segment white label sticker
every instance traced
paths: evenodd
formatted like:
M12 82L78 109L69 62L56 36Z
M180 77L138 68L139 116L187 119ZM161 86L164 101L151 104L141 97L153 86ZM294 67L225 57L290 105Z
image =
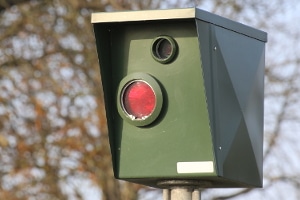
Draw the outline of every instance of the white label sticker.
M195 162L177 162L177 173L213 173L214 171L214 166L213 161L197 161Z

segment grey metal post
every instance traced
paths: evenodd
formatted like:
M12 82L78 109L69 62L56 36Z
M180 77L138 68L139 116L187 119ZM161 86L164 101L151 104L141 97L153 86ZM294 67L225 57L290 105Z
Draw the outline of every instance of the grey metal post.
M163 189L163 200L170 200L170 191L171 193L170 189Z
M201 190L195 189L191 189L184 187L178 187L176 188L168 189L164 189L163 192L163 200L201 200L200 191Z
M162 181L157 184L167 189L163 189L163 200L201 200L201 192L199 188L204 187L209 185L209 183L205 182L194 181L188 180L187 181L181 180L169 180L165 181Z
M199 189L195 189L192 194L192 200L201 200L201 193Z

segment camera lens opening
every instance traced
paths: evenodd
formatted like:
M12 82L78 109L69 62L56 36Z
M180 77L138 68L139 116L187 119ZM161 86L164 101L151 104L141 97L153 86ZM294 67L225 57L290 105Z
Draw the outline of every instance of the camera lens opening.
M129 74L123 78L120 82L118 89L117 98L117 109L120 115L125 121L134 126L141 127L149 125L157 119L160 114L162 108L163 102L163 97L161 89L158 83L155 78L148 74L139 72Z
M160 36L156 38L155 38L152 44L152 50L151 52L154 59L159 62L164 64L167 63L171 62L174 58L176 54L177 50L177 46L175 41L172 37L166 36Z
M142 80L135 80L133 81L128 83L123 89L121 100L122 107L126 114L134 119L140 120L144 120L145 119L152 114L155 108L156 104L156 97L155 92L151 86L146 82Z

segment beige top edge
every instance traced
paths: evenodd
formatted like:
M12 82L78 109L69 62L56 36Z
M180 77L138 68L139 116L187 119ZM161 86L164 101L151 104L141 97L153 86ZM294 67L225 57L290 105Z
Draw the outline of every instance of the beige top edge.
M91 17L91 22L94 23L117 22L136 21L154 20L169 19L180 19L195 18L195 12L196 14L195 8L187 8L185 9L180 9L158 10L136 11L109 12L105 12L93 13Z

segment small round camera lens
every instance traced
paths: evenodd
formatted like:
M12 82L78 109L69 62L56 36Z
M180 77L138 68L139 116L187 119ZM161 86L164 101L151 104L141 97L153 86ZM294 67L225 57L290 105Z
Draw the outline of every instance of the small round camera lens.
M167 40L162 38L162 39L157 42L156 49L156 55L161 59L165 59L169 57L171 55L172 51L172 47L171 43Z
M174 39L168 36L160 36L156 38L155 38L152 44L152 50L151 52L154 59L159 62L164 64L167 63L171 62L174 58L176 54L177 48L177 47L176 43Z

